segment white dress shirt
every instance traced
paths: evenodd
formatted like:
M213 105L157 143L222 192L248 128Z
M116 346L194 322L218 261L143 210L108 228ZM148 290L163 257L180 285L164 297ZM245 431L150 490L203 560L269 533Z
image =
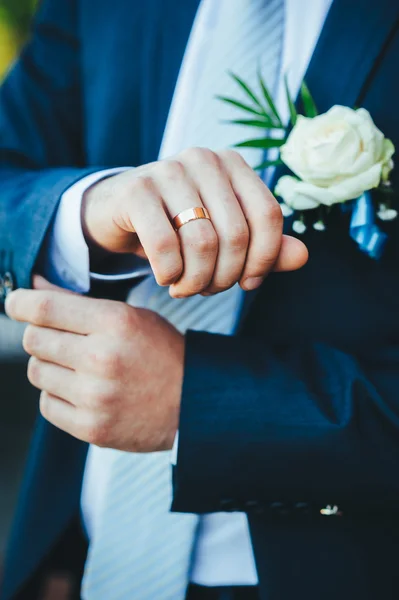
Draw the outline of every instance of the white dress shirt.
M208 586L231 585L255 585L258 581L246 516L242 513L214 513L202 517L192 566L191 581ZM90 273L88 249L83 236L80 218L80 210L83 194L92 185L101 179L126 168L122 167L93 174L83 179L65 192L62 198L50 237L45 273L50 280L66 288L85 293L90 289L90 280L94 278L112 280L129 279L148 273L147 267L136 269L132 258L132 272L103 275ZM288 110L285 98L283 75L287 74L291 91L295 96L299 89L322 28L332 0L285 0L286 14L282 66L276 102L283 117L288 121ZM208 17L219 2L230 2L234 0L202 0L180 73L163 142L162 156L169 156L168 148L173 146L173 140L184 123L180 113L184 106L190 106L189 98L190 90L206 51L205 41L209 19L204 18L205 12ZM82 492L82 513L89 539L95 534L97 516L102 510L102 492L107 486L109 470L103 454L98 454L93 446L89 451ZM143 307L154 283L149 276L144 282L135 288L133 305ZM232 314L230 330L226 334L232 333L239 317L240 303L238 301L236 314Z

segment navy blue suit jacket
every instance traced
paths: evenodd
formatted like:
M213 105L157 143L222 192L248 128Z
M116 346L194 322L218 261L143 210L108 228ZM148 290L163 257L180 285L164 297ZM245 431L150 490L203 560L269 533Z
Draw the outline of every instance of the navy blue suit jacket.
M271 275L257 294L248 295L239 335L234 338L189 332L180 426L180 453L174 476L173 510L195 512L243 510L248 512L263 599L276 600L392 599L399 597L399 474L399 234L397 221L385 226L391 238L383 259L377 262L360 253L348 235L348 218L334 209L325 234L310 230L303 237L310 250L309 264L298 273ZM0 248L13 251L13 269L19 286L27 288L63 190L87 173L105 166L138 165L156 160L179 68L199 0L95 0L44 0L31 41L0 90ZM379 127L399 147L399 6L395 0L334 0L306 77L321 112L338 103L368 108ZM3 600L23 598L23 590L77 515L87 446L39 419L33 442L5 569ZM327 504L337 504L343 516L321 516L320 509ZM110 286L108 296L115 297L122 291Z

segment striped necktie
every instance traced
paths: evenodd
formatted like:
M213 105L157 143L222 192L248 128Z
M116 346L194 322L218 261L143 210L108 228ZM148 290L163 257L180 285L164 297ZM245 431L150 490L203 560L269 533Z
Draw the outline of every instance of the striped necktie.
M172 495L171 474L171 454L167 452L143 455L95 448L91 452L107 453L112 463L107 494L102 500L102 514L91 540L81 596L85 600L184 600L189 577L191 560L199 516L169 513ZM197 15L172 105L161 156L169 155L191 146L203 146L215 149L229 146L240 140L243 133L237 125L229 126L222 122L236 117L234 109L215 101L215 95L240 97L239 91L227 73L231 70L256 86L256 72L261 65L264 78L271 89L276 87L280 65L284 24L284 0L203 0ZM149 291L146 306L164 316L182 332L191 329L228 334L233 332L241 301L241 293L237 287L215 297L197 297L180 300L171 299L166 288L158 288L152 280L143 283ZM259 163L261 156L255 150L244 156L251 164ZM131 304L136 304L135 297L139 290L132 290L130 297ZM198 39L198 21L202 21L201 44ZM247 128L244 136L259 136L259 130L250 133ZM189 81L196 63L195 80ZM191 94L187 99L187 85Z

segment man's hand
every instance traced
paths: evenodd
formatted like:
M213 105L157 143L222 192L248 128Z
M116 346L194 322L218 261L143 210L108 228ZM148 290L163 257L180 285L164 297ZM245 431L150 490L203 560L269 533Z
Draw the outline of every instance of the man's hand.
M99 182L86 192L82 208L82 225L90 247L98 246L110 252L129 252L148 257L158 284L170 287L171 296L180 297L203 293L216 293L226 290L239 281L244 290L257 289L270 270L287 271L300 268L307 261L307 250L301 242L291 237L282 236L283 217L278 202L262 181L237 152L228 150L215 153L207 149L195 148L184 151L173 159L160 161L130 170ZM171 220L185 209L203 206L208 209L212 221L201 219L188 223L175 233Z
M134 452L149 452L171 449L178 428L184 357L184 337L164 320L153 312L133 308L123 303L92 299L50 290L33 291L20 289L10 294L6 304L7 313L13 319L30 323L25 332L23 343L25 349L32 357L29 362L28 377L31 383L42 391L40 402L41 413L52 424L78 438L96 445Z

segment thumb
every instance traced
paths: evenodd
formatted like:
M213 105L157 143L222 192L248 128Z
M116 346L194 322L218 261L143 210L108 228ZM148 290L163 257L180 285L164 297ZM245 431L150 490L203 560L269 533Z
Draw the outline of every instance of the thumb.
M38 290L49 290L63 293L68 294L77 295L71 291L52 284L43 277L34 273L32 280L33 285L33 289Z
M274 271L293 271L299 269L305 265L308 259L308 251L305 245L299 240L290 236L284 235L282 239L282 243L279 256L274 266Z

